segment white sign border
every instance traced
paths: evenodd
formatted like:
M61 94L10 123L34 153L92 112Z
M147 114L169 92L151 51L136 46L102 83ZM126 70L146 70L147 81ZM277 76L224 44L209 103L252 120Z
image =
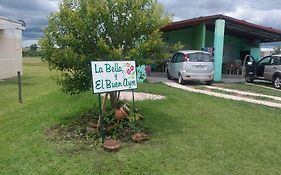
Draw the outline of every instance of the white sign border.
M117 92L121 91L119 92L126 91L133 91L138 88L137 76L137 72L136 61L123 60L120 60L116 61L91 61L91 67L92 83L92 90L94 94L100 94L113 92ZM135 72L136 76L135 80L136 82L136 86L133 88L125 89L115 90L111 90L100 92L96 92L95 93L94 88L95 90L94 85L95 80L94 82L93 64L96 62L100 62L99 63L105 62L103 63L110 62L114 63L121 62L133 62L135 67Z

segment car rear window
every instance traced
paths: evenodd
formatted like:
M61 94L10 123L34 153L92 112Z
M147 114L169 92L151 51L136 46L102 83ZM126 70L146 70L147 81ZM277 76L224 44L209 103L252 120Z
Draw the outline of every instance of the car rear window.
M193 54L189 54L190 63L191 62L208 62L212 61L210 55L205 53L191 53Z

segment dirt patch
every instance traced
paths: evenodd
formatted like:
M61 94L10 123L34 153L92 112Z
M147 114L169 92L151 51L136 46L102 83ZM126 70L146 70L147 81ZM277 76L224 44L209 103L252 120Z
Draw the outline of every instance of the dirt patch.
M59 124L50 128L46 130L47 139L52 142L69 141L86 144L92 145L97 143L98 139L98 133L94 128L91 131L87 129L92 127L89 127L90 123L96 123L98 119L98 114L93 111L88 111L80 116L76 119L72 121Z

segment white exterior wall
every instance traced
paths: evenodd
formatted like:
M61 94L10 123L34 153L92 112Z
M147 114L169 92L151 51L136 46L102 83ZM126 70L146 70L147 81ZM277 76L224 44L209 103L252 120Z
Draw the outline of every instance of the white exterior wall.
M17 76L17 71L23 71L22 60L22 33L23 27L18 23L4 19L0 18L0 79L5 79Z

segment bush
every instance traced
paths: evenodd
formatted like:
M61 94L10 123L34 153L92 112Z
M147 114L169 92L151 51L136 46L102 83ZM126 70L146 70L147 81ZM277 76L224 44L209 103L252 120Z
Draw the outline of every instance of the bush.
M26 50L23 50L22 52L22 56L25 57L41 57L41 51Z

